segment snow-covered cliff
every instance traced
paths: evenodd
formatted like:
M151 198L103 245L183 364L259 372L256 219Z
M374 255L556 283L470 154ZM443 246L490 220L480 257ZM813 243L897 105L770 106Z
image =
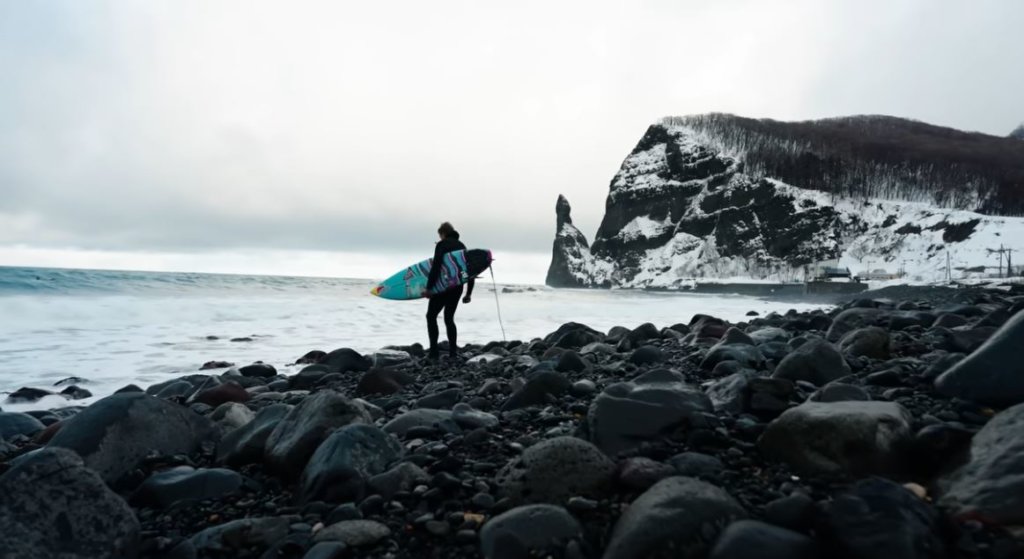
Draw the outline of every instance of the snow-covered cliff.
M547 282L551 286L682 287L695 280L719 279L802 280L805 265L836 259L856 273L875 269L904 270L911 279L930 280L945 277L948 252L952 269L998 264L987 249L1003 245L1024 249L1024 218L998 216L1024 207L1018 193L1024 189L1013 163L995 167L981 165L989 154L965 156L964 162L946 160L955 150L988 149L992 145L1015 156L1016 141L953 131L888 117L864 117L818 121L825 133L808 123L778 123L717 115L665 119L650 128L610 182L605 214L592 246L572 224L568 201L559 196L557 232ZM913 144L905 150L897 144L876 155L895 136ZM810 134L786 128L788 124L810 127ZM1000 151L997 162L1014 160ZM1024 147L1019 152L1024 167Z

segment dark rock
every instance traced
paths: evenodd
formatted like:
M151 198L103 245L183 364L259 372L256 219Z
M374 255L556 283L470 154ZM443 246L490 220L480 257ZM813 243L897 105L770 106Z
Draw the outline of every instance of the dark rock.
M243 484L243 477L232 470L222 468L196 469L186 466L181 466L155 473L145 480L131 497L132 504L165 508L181 501L197 501L209 499L217 499L237 492Z
M379 522L371 520L347 520L332 524L322 529L313 537L316 542L335 541L343 543L349 547L356 547L369 546L391 536L391 530L385 525Z
M941 538L942 528L939 515L935 509L906 489L891 481L879 478L859 481L850 491L835 498L826 506L819 532L826 556L860 559L894 558L907 559L933 559L946 557L945 547Z
M407 462L401 462L394 467L382 473L373 476L367 481L370 489L388 499L399 492L412 490L416 485L426 483L431 479L429 474L417 465Z
M847 401L867 401L871 400L870 394L859 386L838 382L830 382L812 394L809 399L810 401L823 403Z
M416 400L414 404L415 408L440 409L444 410L450 409L457 403L462 400L463 394L461 389L457 388L451 388L445 390L424 396Z
M903 375L898 369L888 369L869 374L865 379L865 383L869 385L889 387L899 386L903 384Z
M250 401L251 395L240 384L234 381L229 381L214 387L200 391L190 398L190 402L202 403L214 407L230 402L240 403Z
M24 413L12 412L0 412L0 442L18 435L32 436L45 428L45 425L33 416Z
M461 426L468 429L485 428L495 428L500 424L499 419L493 415L473 408L467 404L461 403L454 406L452 414L452 419Z
M210 420L214 422L221 427L221 432L226 434L246 425L254 419L256 414L250 409L241 403L230 402L219 405L209 416Z
M372 419L363 407L338 393L330 391L321 391L309 396L296 406L281 420L267 439L265 449L265 462L272 470L287 476L297 476L304 468L318 446L336 429L355 423L371 423Z
M301 559L344 559L347 555L348 548L344 543L338 542L319 542L312 546Z
M358 520L363 518L363 512L353 503L345 503L334 508L327 516L324 524L335 524L335 523L347 520Z
M163 383L148 387L146 393L161 399L168 399L182 397L187 397L195 391L195 387L189 382L184 380L173 380ZM158 391L153 389L158 387Z
M277 373L276 368L269 364L258 362L240 368L239 373L243 376L247 377L266 378L276 377Z
M592 380L583 379L572 384L571 391L572 394L578 397L582 397L589 396L597 392L596 384Z
M88 390L81 388L76 385L66 387L60 394L71 400L77 400L89 398L94 395Z
M929 364L921 374L924 379L931 380L936 378L966 357L964 353L945 353L940 356Z
M605 343L599 342L595 342L582 347L579 353L583 355L592 354L610 355L616 353L615 348Z
M992 406L1004 407L1024 402L1024 359L1020 359L1021 349L1024 345L1024 312L1015 315L977 350L942 374L935 381L936 388L941 394L973 401Z
M716 457L697 452L683 452L672 457L667 461L669 465L673 467L679 475L689 477L711 480L716 479L725 469L725 465Z
M781 328L773 327L764 327L749 333L749 337L755 344L759 345L772 342L787 342L791 337L790 333Z
M388 368L408 364L413 361L412 355L406 351L391 349L385 349L375 352L371 357L374 368Z
M657 440L677 428L703 424L703 413L713 411L713 407L708 397L686 384L681 374L665 369L659 369L644 374L630 382L611 385L595 398L590 407L587 419L591 441L599 448L610 456L635 448L645 441Z
M956 423L936 423L924 427L914 434L912 458L920 471L929 478L940 472L954 469L964 464L968 460L970 444L977 431Z
M644 457L635 457L624 460L619 469L618 480L624 486L635 491L644 491L662 479L676 475L676 470L673 466Z
M934 323L932 325L937 327L950 328L954 328L968 324L968 319L958 314L947 313L938 316Z
M974 436L970 446L969 461L961 468L940 483L946 491L938 503L958 515L1006 525L1024 525L1024 509L1021 505L1024 500L1024 404L1019 404L997 414Z
M561 553L570 540L582 539L582 528L575 518L562 507L541 504L524 506L515 508L493 518L484 525L480 533L480 547L483 557L490 559L499 559L523 557L547 556L551 553Z
M359 372L364 372L369 370L372 365L372 360L349 348L341 348L333 351L324 356L320 363L328 368L332 372L343 373L352 371Z
M217 449L217 462L236 467L246 464L260 461L264 455L266 442L280 420L284 418L293 409L291 405L278 403L270 405L257 412L254 418L243 426L226 434L219 443Z
M783 359L776 368L772 376L776 378L783 378L793 381L806 381L821 386L833 381L851 374L851 370L842 355L834 346L823 340L811 340L797 348Z
M749 397L749 385L751 380L759 376L755 371L745 370L730 375L714 382L707 388L706 392L716 411L728 412L734 414L740 414L748 409Z
M295 364L318 364L327 356L326 352L319 350L313 350L308 352L300 358L295 361Z
M129 384L115 391L115 394L130 393L140 393L144 392L143 389L133 384Z
M570 349L575 349L580 348L588 344L602 341L604 338L603 334L582 324L570 322L562 325L554 332L545 337L544 340L549 346Z
M633 351L628 360L632 364L640 366L657 364L664 362L666 358L664 353L661 349L654 346L643 346Z
M72 376L56 381L53 386L58 387L88 383L89 381L84 378L76 376Z
M401 458L403 451L402 447L396 439L375 426L356 424L342 427L331 434L318 447L304 470L300 481L301 497L304 502L314 501L337 502L362 499L365 494L365 486L370 477L384 472L389 465Z
M589 368L589 364L576 351L566 351L560 356L557 364L554 370L561 372L579 372L587 370Z
M57 557L67 559L101 559L109 557L132 557L137 554L140 526L133 512L121 498L109 489L100 477L72 452L58 448L45 448L37 452L24 456L0 477L0 527L0 555L12 558Z
M514 503L540 503L561 504L573 495L599 496L608 488L615 471L615 464L595 446L584 440L573 437L556 437L529 447L518 457L509 462L495 477L495 482L504 496L509 498Z
M691 320L689 324L690 332L697 338L711 338L717 340L721 339L730 326L728 322L718 318L701 314L697 314Z
M512 394L501 407L502 411L507 411L535 405L545 405L549 403L555 398L569 391L572 385L568 379L560 373L553 371L541 371L532 375L523 387Z
M10 393L6 399L6 403L12 404L21 403L33 403L47 396L54 395L54 393L46 390L29 387L22 387L14 392Z
M248 342L252 342L255 340L251 337L245 336L247 337L238 337L232 338L228 341L236 343Z
M723 341L710 349L701 363L700 367L705 370L710 370L720 363L727 361L733 361L737 362L742 366L754 369L758 369L762 367L765 360L764 356L758 348L750 344L742 343L728 343Z
M873 308L851 308L843 311L834 318L827 332L826 339L831 342L837 342L851 331L869 326L874 326L882 323L888 318L889 312L884 310Z
M788 496L776 499L768 503L764 509L764 520L772 524L793 530L806 531L810 529L816 521L818 512L815 502L808 496L802 493L794 493Z
M413 378L408 374L394 369L384 368L375 368L366 372L361 378L356 388L356 394L360 396L375 395L375 394L384 395L394 394L413 381Z
M629 559L637 557L653 557L670 549L675 557L702 557L715 541L721 528L735 520L746 517L743 507L725 491L715 486L696 479L685 477L672 477L660 481L635 500L617 521L604 554L603 559Z
M422 408L409 411L393 419L382 427L384 431L395 435L399 437L404 437L410 430L421 428L428 428L434 430L442 430L442 424L449 422L453 422L452 418L453 412L445 410L437 410Z
M809 402L788 410L770 424L758 442L758 447L768 457L786 462L798 470L813 473L845 474L858 476L899 471L902 466L902 459L910 440L910 414L897 404L889 402L861 402L846 401L830 403Z
M890 337L887 331L878 327L868 327L851 331L843 336L839 343L839 348L842 352L855 357L862 356L877 359L888 359L890 355Z
M816 542L806 535L784 528L754 520L739 520L729 525L722 533L707 559L815 559L819 556Z
M207 419L182 406L141 393L121 393L101 399L66 421L61 429L49 442L48 447L60 447L72 450L82 457L86 465L99 473L108 484L115 485L141 461L152 453L164 455L189 454L198 450L202 442L214 436L216 432L214 425Z
M190 541L201 557L206 557L212 554L227 554L231 556L239 556L241 552L250 548L264 549L285 538L288 534L290 522L289 517L283 516L269 517L246 518L232 521L207 528L191 537Z
M202 371L214 369L235 367L235 364L230 362L213 360L206 362L198 369Z

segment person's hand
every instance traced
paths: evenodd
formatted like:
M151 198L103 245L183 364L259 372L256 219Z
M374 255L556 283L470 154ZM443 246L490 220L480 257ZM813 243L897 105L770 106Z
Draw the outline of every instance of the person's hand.
M471 302L471 296L467 295L462 299L463 303L468 304Z

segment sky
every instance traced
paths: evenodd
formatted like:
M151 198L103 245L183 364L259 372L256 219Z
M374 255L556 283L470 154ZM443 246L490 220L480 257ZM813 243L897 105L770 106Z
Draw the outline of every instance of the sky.
M442 0L377 2L240 0L0 1L0 264L363 277L381 277L431 254L438 223L451 220L469 246L492 248L504 280L540 283L551 255L557 195L568 196L576 225L591 239L601 219L609 181L649 125L664 116L720 112L790 121L855 114L887 114L1004 136L1024 120L1024 43L1018 35L1024 4L1015 0L790 0L522 1L511 3Z

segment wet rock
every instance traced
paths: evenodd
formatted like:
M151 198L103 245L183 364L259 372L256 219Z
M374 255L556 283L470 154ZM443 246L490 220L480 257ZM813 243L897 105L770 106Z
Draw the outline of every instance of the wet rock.
M133 556L137 553L140 525L133 512L122 499L108 488L101 478L74 453L60 448L46 448L22 458L0 477L0 527L0 550L4 557L18 558L55 557L70 559L96 559Z
M572 385L566 377L560 373L553 371L540 371L530 376L524 386L511 395L501 407L502 411L508 411L525 407L539 405L546 405L559 396L569 391Z
M182 397L186 397L194 392L195 388L190 382L183 380L174 380L148 387L145 393L150 394L162 399L168 399Z
M364 372L369 370L372 365L372 360L349 348L342 348L333 351L325 355L320 364L325 366L330 372L343 373L352 371L359 372Z
M806 381L821 387L830 382L851 374L851 370L840 352L833 346L824 340L814 339L805 343L786 356L778 365L772 376L776 378L782 378L794 381Z
M515 503L540 503L561 504L572 495L600 496L608 487L615 472L615 464L597 448L585 440L564 436L546 440L528 448L518 457L509 462L495 477L495 482L503 494Z
M954 365L935 380L935 387L941 394L973 401L987 405L1003 407L1024 402L1024 359L1020 358L1020 348L1024 346L1024 312L1015 315L1008 321L980 347L966 358Z
M617 521L604 554L603 559L624 559L638 557L651 557L671 548L675 557L702 557L715 541L721 529L733 521L746 517L746 512L732 496L718 487L696 479L685 477L672 477L660 481L635 500Z
M393 394L399 391L405 386L411 383L413 379L409 374L392 369L384 368L375 368L366 372L361 378L356 388L356 394L360 396L377 395L388 395Z
M902 458L911 438L909 413L897 404L889 402L859 402L846 401L831 403L809 402L788 410L770 424L758 442L758 447L766 456L786 462L798 470L815 473L845 474L858 476L899 471L902 466Z
M77 400L89 398L93 396L91 392L76 385L70 385L60 392L60 394L65 397L72 400Z
M624 461L619 468L618 479L622 485L632 490L645 490L664 478L670 477L677 474L676 470L673 466L644 457L633 457Z
M582 397L589 396L597 392L596 384L593 381L584 379L573 383L571 390L572 394L578 397Z
M817 520L818 512L815 502L805 494L797 492L785 497L778 498L768 503L765 507L763 516L765 521L791 530L806 531L811 528Z
M295 364L317 364L321 362L326 356L326 352L319 350L313 350L308 352L300 358L295 361Z
M383 431L403 438L410 430L417 429L428 428L438 430L443 430L442 425L446 423L452 423L453 412L445 410L438 410L423 408L409 411L393 419L383 427Z
M407 351L388 349L376 351L371 357L373 367L382 368L394 367L411 363L413 359L411 354Z
M288 517L281 516L277 517L263 517L239 519L207 528L191 537L190 542L201 557L213 553L238 555L241 551L251 548L264 549L285 538L288 534L290 522Z
M250 422L255 418L257 414L243 404L234 402L229 402L219 405L208 417L220 427L222 433L227 433L244 426Z
M375 492L381 495L387 500L399 492L412 490L417 485L427 483L431 478L429 474L417 465L407 462L401 462L394 467L382 473L372 476L368 481L368 486Z
M603 341L604 336L599 332L582 324L570 322L562 325L554 332L545 337L544 341L552 347L558 347L568 349L576 349L591 343Z
M833 319L826 335L826 339L831 342L837 342L848 333L860 328L877 325L883 323L888 317L888 311L875 308L851 308L843 311Z
M217 462L235 467L246 464L261 461L264 454L266 442L279 422L292 410L293 406L286 404L279 403L269 405L256 413L254 418L243 426L226 434L219 443L217 449Z
M265 462L273 470L285 476L296 476L301 473L318 446L336 429L355 423L371 423L372 419L363 407L336 392L330 391L321 391L308 396L291 410L277 425L266 441L265 454Z
M339 541L349 547L358 547L372 545L391 536L391 530L384 524L371 520L345 520L325 527L314 535L314 542Z
M164 508L181 501L197 501L209 499L218 499L237 492L243 484L243 477L232 470L221 468L209 468L197 469L187 466L181 466L155 473L145 480L131 497L131 502L137 506L150 506Z
M574 351L566 351L561 354L555 367L555 370L561 372L579 372L587 370L589 367L589 363L582 358L580 354Z
M236 364L225 361L221 361L216 360L205 362L199 369L200 371L216 369L225 368L230 368L235 366Z
M877 327L868 327L851 331L842 337L839 343L839 348L843 353L857 357L862 356L877 359L888 359L890 355L890 337L887 330Z
M347 555L348 547L344 544L340 542L319 542L312 546L301 559L344 559Z
M970 444L969 461L956 472L942 480L941 485L945 491L939 503L959 516L975 518L1006 525L1024 525L1024 455L1024 404L1018 404L999 413L976 434Z
M781 328L773 327L763 327L748 334L753 343L758 345L773 342L787 342L791 337L790 333Z
M320 384L327 375L331 374L331 370L325 365L321 364L314 364L304 368L294 375L288 378L288 387L292 390L311 390Z
M714 382L706 389L706 393L716 411L739 414L748 409L749 397L749 385L751 380L759 377L758 373L750 370L743 370L720 379Z
M865 383L872 386L895 387L903 384L903 374L897 369L889 369L869 374L865 379Z
M720 363L726 361L734 361L745 367L753 369L757 369L762 367L765 360L764 356L758 348L752 345L743 343L729 343L723 342L714 346L710 349L701 363L700 367L705 370L710 370Z
M581 347L580 354L585 355L591 354L606 355L610 355L615 353L615 348L608 344L600 342L595 342Z
M902 559L933 559L946 556L945 548L940 535L942 531L939 516L935 509L900 485L881 477L859 481L850 491L835 498L825 507L823 521L819 529L825 555L853 559L875 559L881 557L898 557Z
M200 403L215 407L225 403L232 402L240 403L250 401L251 395L240 384L234 381L229 381L217 386L200 391L190 398L190 403Z
M815 541L803 534L784 528L754 520L739 520L729 525L722 533L708 557L710 559L817 559L818 549Z
M527 505L510 510L488 521L480 532L480 549L483 556L488 559L500 559L518 557L546 556L551 552L562 556L562 551L569 541L582 538L582 528L575 518L562 507L547 505Z
M164 455L189 454L198 450L202 442L213 438L217 430L209 420L182 406L142 393L121 393L101 399L66 421L61 429L50 441L48 446L66 448L75 452L110 485L116 484L141 461L152 453Z
M14 412L0 412L0 442L18 435L31 436L43 430L46 426L33 416L27 414Z
M653 346L643 346L633 351L629 358L628 362L639 366L652 365L664 362L666 358L664 353L660 348Z
M870 394L859 386L838 382L830 382L812 394L809 399L810 401L823 403L847 401L867 401L871 400Z
M276 368L269 364L258 362L240 368L239 373L243 376L247 377L266 378L276 377L277 373Z
M451 388L424 396L416 400L414 404L415 408L439 409L446 410L451 409L457 403L462 400L463 394L461 388Z
M318 447L304 470L300 481L301 497L304 502L314 501L339 502L350 500L357 501L365 495L365 486L370 477L384 472L389 465L401 458L404 449L395 438L373 425L354 424L342 427L331 434Z
M670 458L667 463L674 468L678 475L709 480L715 480L725 469L724 462L713 456L697 452L683 452Z
M88 383L89 381L82 377L75 376L71 376L57 381L52 385L57 387L81 384Z
M496 416L473 408L467 404L461 403L454 406L452 414L452 419L461 426L468 429L483 428L494 428L498 426L500 422Z
M591 405L587 419L591 441L606 454L613 456L621 452L635 448L645 441L657 440L676 428L702 424L704 420L703 413L713 411L713 406L707 396L686 384L680 374L664 369L658 369L644 374L630 382L611 385L595 398Z
M25 403L33 403L47 396L54 395L54 393L46 390L29 387L22 387L14 392L10 393L6 399L6 403L10 404Z

